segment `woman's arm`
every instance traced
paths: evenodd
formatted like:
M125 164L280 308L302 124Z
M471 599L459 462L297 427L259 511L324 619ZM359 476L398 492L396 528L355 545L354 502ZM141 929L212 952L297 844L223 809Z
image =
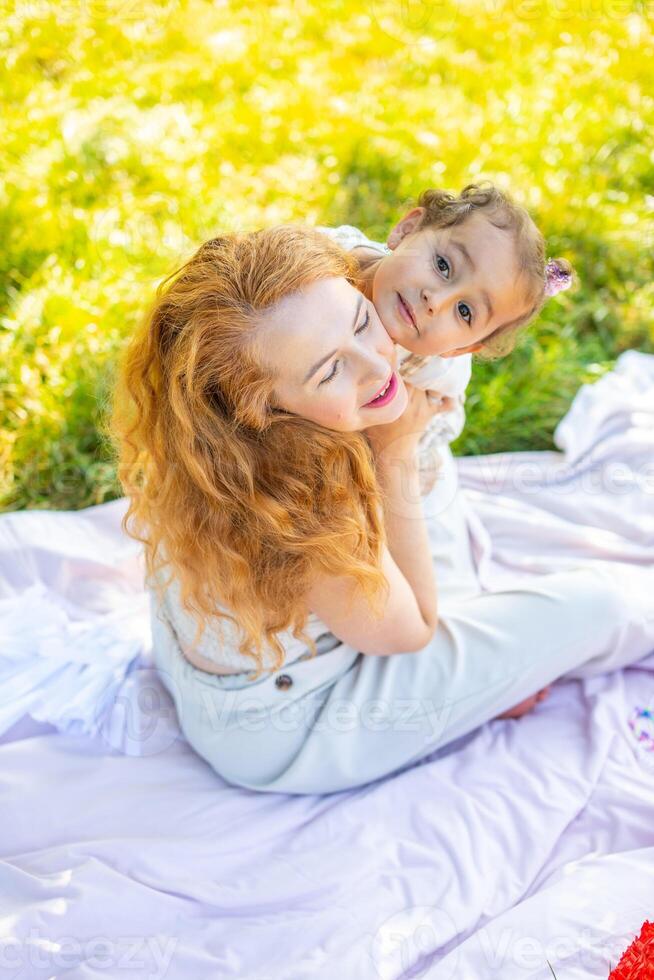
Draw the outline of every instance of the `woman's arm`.
M425 622L413 590L391 555L388 548L384 545L381 567L389 586L388 596L382 617L374 618L368 600L354 595L354 584L352 578L321 575L316 577L307 595L308 606L338 639L365 654L382 656L403 652L414 652L423 648L433 635L436 623L429 625Z
M387 459L383 453L377 460L377 475L384 494L384 515L389 549L393 559L412 589L425 626L430 630L424 645L432 636L438 622L437 603L437 588L424 513L416 446L402 455Z
M416 458L418 442L428 420L441 409L427 398L424 391L409 388L409 404L401 419L393 423L365 430L376 456L376 468L384 500L384 512L388 543L384 548L381 567L390 588L382 617L375 620L367 599L355 596L352 578L321 575L313 583L307 597L309 607L339 639L366 654L383 655L421 650L432 637L438 622L436 585L419 485L419 471Z

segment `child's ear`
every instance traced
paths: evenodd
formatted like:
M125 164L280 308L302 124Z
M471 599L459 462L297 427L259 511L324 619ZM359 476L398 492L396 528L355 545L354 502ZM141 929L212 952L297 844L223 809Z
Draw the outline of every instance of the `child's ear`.
M418 229L425 211L425 207L416 207L406 214L395 226L388 235L387 244L390 249L394 250L405 237Z
M443 358L449 358L477 352L483 348L483 344L479 342L464 347L455 349L455 350L440 354L439 356Z

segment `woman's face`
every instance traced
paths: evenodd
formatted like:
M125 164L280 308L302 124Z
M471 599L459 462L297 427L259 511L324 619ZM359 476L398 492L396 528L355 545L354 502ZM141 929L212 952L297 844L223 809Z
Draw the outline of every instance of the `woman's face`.
M285 298L264 315L260 336L263 361L277 373L273 399L278 407L337 431L359 431L371 426L394 421L405 411L408 397L403 380L397 373L397 350L382 324L372 303L343 278L335 277L318 281ZM391 381L384 396L373 400Z

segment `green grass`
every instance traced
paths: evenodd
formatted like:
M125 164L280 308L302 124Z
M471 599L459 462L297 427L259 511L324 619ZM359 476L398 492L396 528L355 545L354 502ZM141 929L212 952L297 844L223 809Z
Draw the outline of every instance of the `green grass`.
M503 361L477 365L469 397L467 428L455 447L460 454L550 447L553 430L580 384L609 369L619 352L630 347L652 351L654 160L651 67L654 51L650 6L616 0L512 0L405 2L334 0L255 3L107 0L1 3L3 48L9 55L0 68L0 86L4 103L0 195L0 507L78 508L120 495L110 456L98 432L117 353L160 279L205 239L223 230L287 221L353 223L379 238L424 186L459 188L472 178L494 178L530 208L548 238L551 252L573 260L581 286L551 302L518 351Z

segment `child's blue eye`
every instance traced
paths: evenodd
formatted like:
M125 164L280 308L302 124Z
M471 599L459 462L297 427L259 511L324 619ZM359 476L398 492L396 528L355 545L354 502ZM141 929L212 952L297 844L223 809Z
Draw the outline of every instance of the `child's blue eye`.
M441 255L436 255L436 267L439 272L448 280L450 276L451 268L449 261L445 257Z
M460 301L457 304L457 308L460 316L470 325L472 317L472 311L466 303Z

